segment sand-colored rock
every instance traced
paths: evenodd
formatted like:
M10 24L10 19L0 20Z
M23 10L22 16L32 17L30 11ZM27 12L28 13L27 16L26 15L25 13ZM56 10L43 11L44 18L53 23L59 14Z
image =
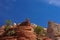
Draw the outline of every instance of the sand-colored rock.
M56 38L59 37L60 37L60 24L59 24L52 22L48 22L48 26L47 33L48 31L48 36L54 40L60 40L60 39Z

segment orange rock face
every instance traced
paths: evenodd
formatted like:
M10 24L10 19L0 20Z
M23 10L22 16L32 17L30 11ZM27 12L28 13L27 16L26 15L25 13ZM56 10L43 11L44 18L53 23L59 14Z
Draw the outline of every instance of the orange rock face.
M19 37L19 38L17 38L21 40L22 39L27 40L36 40L36 36L33 31L32 28L33 27L27 26L20 26L19 28L21 29L16 29L19 31L16 31L16 33ZM23 38L20 39L20 37L21 37Z
M36 35L34 34L33 29L30 23L29 19L26 19L27 20L18 25L16 25L16 27L15 28L12 28L12 29L10 28L10 30L14 29L16 33L14 37L11 36L5 36L5 37L0 38L1 40L36 40ZM9 31L9 30L8 31ZM5 35L5 34L4 34ZM17 36L17 37L16 37ZM15 37L15 38L14 38Z
M28 19L24 22L22 22L18 27L17 25L16 33L19 37L17 38L20 40L36 40L36 36L33 31L33 29L30 24L30 21Z

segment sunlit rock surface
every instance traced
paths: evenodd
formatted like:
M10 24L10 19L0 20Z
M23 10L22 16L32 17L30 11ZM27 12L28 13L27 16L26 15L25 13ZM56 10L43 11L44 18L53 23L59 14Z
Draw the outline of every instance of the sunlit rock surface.
M48 23L48 27L47 32L48 32L48 36L54 40L60 40L59 36L60 38L60 24L59 24L52 22L49 21Z
M29 19L26 19L25 21L19 24L13 23L15 24L11 25L10 30L14 29L16 33L15 36L3 36L7 34L3 34L6 32L4 30L5 26L2 26L0 30L0 37L1 35L0 40L36 40L36 35L34 33L33 27L31 25ZM1 31L2 31L2 32L1 33Z

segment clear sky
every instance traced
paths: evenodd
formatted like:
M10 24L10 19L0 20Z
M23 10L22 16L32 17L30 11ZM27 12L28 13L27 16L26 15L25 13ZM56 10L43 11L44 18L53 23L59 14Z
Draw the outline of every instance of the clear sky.
M55 22L60 23L60 0L0 0L0 25L5 24L5 20L11 19L12 21L17 23L21 22L26 18L30 18L31 23L36 23L34 24L40 25L44 27L48 27L48 21L50 21L50 20Z

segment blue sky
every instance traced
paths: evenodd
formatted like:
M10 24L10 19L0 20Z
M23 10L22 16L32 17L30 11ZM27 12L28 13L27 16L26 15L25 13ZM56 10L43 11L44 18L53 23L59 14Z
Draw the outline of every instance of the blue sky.
M30 18L31 23L36 23L34 24L40 25L44 27L48 27L48 21L53 21L59 23L60 23L60 0L0 0L0 25L5 24L5 20L9 20L9 19L13 21L14 22L18 23L24 21L25 18Z

